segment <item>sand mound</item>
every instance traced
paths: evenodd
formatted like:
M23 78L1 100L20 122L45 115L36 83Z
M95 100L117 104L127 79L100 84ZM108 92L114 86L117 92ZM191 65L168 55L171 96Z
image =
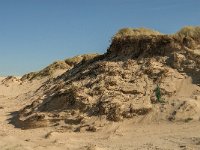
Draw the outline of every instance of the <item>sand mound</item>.
M162 120L177 121L184 121L199 120L200 116L200 102L199 98L200 92L200 68L199 41L190 37L186 36L151 34L142 34L139 36L127 36L120 38L114 38L107 52L103 55L98 56L78 64L57 78L45 84L34 94L41 98L36 100L31 104L22 109L16 118L17 126L24 128L32 128L48 126L52 126L61 127L67 130L80 131L84 130L91 131L96 131L100 127L104 126L110 121L120 121L126 119L132 119L136 122L144 121L158 121Z
M36 72L32 72L25 75L21 78L22 81L27 80L40 79L46 77L50 78L55 77L62 74L63 73L72 68L79 63L81 63L83 61L88 61L88 60L93 58L99 55L97 54L86 54L84 55L76 56L72 58L69 58L65 60L61 61L57 61L48 66L40 71Z

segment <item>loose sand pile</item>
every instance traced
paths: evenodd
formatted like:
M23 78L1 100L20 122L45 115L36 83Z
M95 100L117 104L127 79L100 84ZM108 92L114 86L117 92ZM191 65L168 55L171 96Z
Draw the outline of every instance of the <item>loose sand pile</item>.
M182 34L182 30L176 34L172 35L165 35L159 34L155 31L140 29L134 29L128 34L131 29L125 30L125 35L122 30L114 36L111 44L106 53L102 55L98 55L86 60L82 61L82 59L67 71L58 77L44 83L34 94L32 98L36 97L30 105L28 105L19 111L18 115L13 118L13 121L16 126L24 129L41 127L54 126L59 129L63 129L73 131L96 131L110 122L116 122L131 119L135 122L156 122L164 120L167 121L180 121L184 122L195 121L199 121L200 117L200 59L199 50L200 40L192 33L198 29L194 28L185 30Z

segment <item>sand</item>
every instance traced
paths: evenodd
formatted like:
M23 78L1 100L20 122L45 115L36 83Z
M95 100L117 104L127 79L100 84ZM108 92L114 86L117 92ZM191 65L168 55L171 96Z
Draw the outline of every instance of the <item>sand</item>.
M158 35L118 36L114 38L106 54L93 56L88 55L76 57L63 61L55 62L41 71L28 74L22 77L0 77L0 150L80 150L141 150L145 149L150 150L196 150L200 149L200 58L200 42L198 38L173 35ZM160 100L158 93L162 94Z
M9 94L11 89L8 89L2 93L2 89L4 89L4 85L0 85L1 96L0 99L1 104L0 113L0 149L3 150L46 150L46 149L53 150L82 150L117 150L150 149L159 149L163 150L170 149L200 149L200 129L199 122L179 123L169 123L164 122L144 124L135 124L132 120L128 120L121 122L112 122L105 128L100 131L96 132L66 132L62 130L58 131L54 131L52 127L23 130L19 128L15 128L12 124L9 124L9 120L12 116L11 112L17 111L27 103L21 102L12 97L14 96ZM12 90L19 88L26 88L18 84L14 84ZM39 83L34 83L32 88L36 87ZM18 93L14 93L17 95L22 93L22 90Z
M1 150L47 150L45 149L54 150L82 150L114 150L153 149L159 149L163 150L168 149L200 149L200 129L199 122L193 121L186 123L180 122L172 122L160 121L156 123L144 123L136 124L132 119L119 122L110 122L107 126L96 132L67 132L63 129L57 130L53 127L49 127L25 130L19 128L15 128L14 125L10 124L10 120L15 113L17 111L25 106L33 100L27 98L28 93L31 97L31 92L37 89L45 80L35 80L30 83L11 82L7 85L3 84L0 85L0 147ZM184 93L180 88L180 93ZM1 82L2 80L5 78L1 78Z

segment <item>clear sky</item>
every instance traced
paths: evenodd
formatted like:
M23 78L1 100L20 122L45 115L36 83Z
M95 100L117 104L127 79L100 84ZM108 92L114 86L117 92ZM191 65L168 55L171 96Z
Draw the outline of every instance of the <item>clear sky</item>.
M182 26L193 25L200 25L200 0L0 0L0 76L11 75L20 75L32 71L36 71L46 66L54 61L81 54L88 53L104 53L109 45L111 37L121 28L126 27L143 27L152 28L163 33L172 33L178 31Z

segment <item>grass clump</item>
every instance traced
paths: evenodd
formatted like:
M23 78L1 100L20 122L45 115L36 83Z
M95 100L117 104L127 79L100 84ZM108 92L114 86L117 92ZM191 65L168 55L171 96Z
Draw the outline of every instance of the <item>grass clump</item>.
M194 39L200 39L200 26L187 26L178 31L175 35L182 37L184 36L193 38Z
M162 34L157 31L145 28L123 28L121 29L115 34L113 38L115 39L116 38L121 38L129 36L133 36L148 35L158 35Z
M81 55L66 59L65 62L66 64L71 65L69 66L75 65L81 62L82 61L86 61L92 59L100 54L84 54L86 55Z

